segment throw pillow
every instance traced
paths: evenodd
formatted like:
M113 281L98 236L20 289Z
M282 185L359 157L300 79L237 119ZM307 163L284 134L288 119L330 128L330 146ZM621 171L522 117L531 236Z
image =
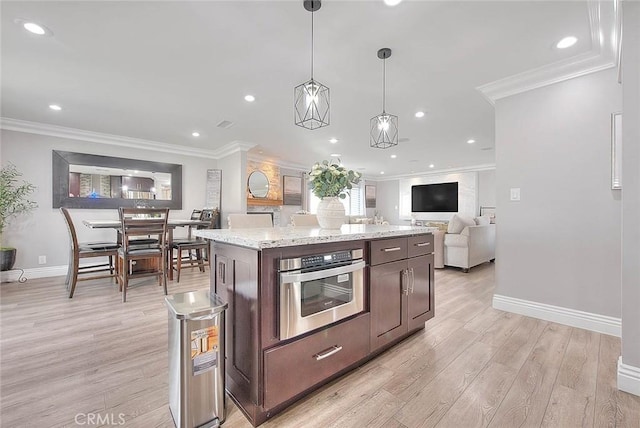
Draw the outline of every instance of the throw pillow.
M488 216L480 216L475 218L474 218L476 225L484 226L490 224L490 217Z
M452 218L449 222L447 231L448 233L457 234L461 233L464 228L468 226L475 226L476 224L472 217L461 216L454 214Z

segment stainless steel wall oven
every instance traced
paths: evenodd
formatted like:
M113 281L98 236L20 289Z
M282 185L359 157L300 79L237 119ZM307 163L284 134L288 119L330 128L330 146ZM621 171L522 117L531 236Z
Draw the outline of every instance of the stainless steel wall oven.
M280 340L284 340L330 324L363 311L364 303L364 272L363 249L352 250L280 260L279 267L280 274L279 301Z

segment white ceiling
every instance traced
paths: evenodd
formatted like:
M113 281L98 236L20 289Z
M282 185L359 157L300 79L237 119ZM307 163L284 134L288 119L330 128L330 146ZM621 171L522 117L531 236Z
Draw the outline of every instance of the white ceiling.
M285 1L135 2L2 2L2 116L201 149L216 150L234 141L257 144L252 151L277 161L306 167L337 152L346 166L376 177L382 169L389 176L429 170L428 165L433 162L436 170L494 163L494 115L492 106L476 88L497 80L582 54L592 49L590 20L587 1L523 1L405 1L393 8L380 1L325 1L315 16L315 78L331 89L331 126L312 131L293 125L293 87L310 78L310 13L303 9L301 0ZM368 147L369 119L382 111L382 64L375 54L380 47L389 47L394 51L387 63L387 111L399 116L399 137L410 139L386 151ZM45 24L53 33L53 37L37 37L13 22L17 17ZM578 43L567 50L555 49L554 44L566 35L578 36ZM235 123L229 130L215 127L223 119ZM60 104L64 109L58 113L47 108L50 103ZM245 94L253 94L257 100L251 104L244 101ZM427 112L423 119L413 117L417 109ZM328 143L331 136L340 139L336 145ZM197 139L190 135L195 129L202 135ZM476 144L465 143L472 137Z

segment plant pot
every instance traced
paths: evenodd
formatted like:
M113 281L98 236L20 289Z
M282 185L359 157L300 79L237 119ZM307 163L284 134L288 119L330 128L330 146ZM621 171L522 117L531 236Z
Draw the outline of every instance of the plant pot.
M17 249L13 248L0 248L0 271L7 271L12 269L15 263Z
M323 197L320 202L317 209L317 217L320 227L326 229L340 229L345 220L345 210L344 206L340 201L338 197Z

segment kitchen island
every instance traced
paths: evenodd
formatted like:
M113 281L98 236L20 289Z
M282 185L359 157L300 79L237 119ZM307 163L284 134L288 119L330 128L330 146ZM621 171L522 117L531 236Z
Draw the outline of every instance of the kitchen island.
M196 231L196 235L210 240L211 290L230 303L227 315L227 391L254 426L259 425L311 391L365 362L409 335L425 327L425 322L434 316L433 237L430 228L405 226L373 225L344 225L340 230L294 227Z

